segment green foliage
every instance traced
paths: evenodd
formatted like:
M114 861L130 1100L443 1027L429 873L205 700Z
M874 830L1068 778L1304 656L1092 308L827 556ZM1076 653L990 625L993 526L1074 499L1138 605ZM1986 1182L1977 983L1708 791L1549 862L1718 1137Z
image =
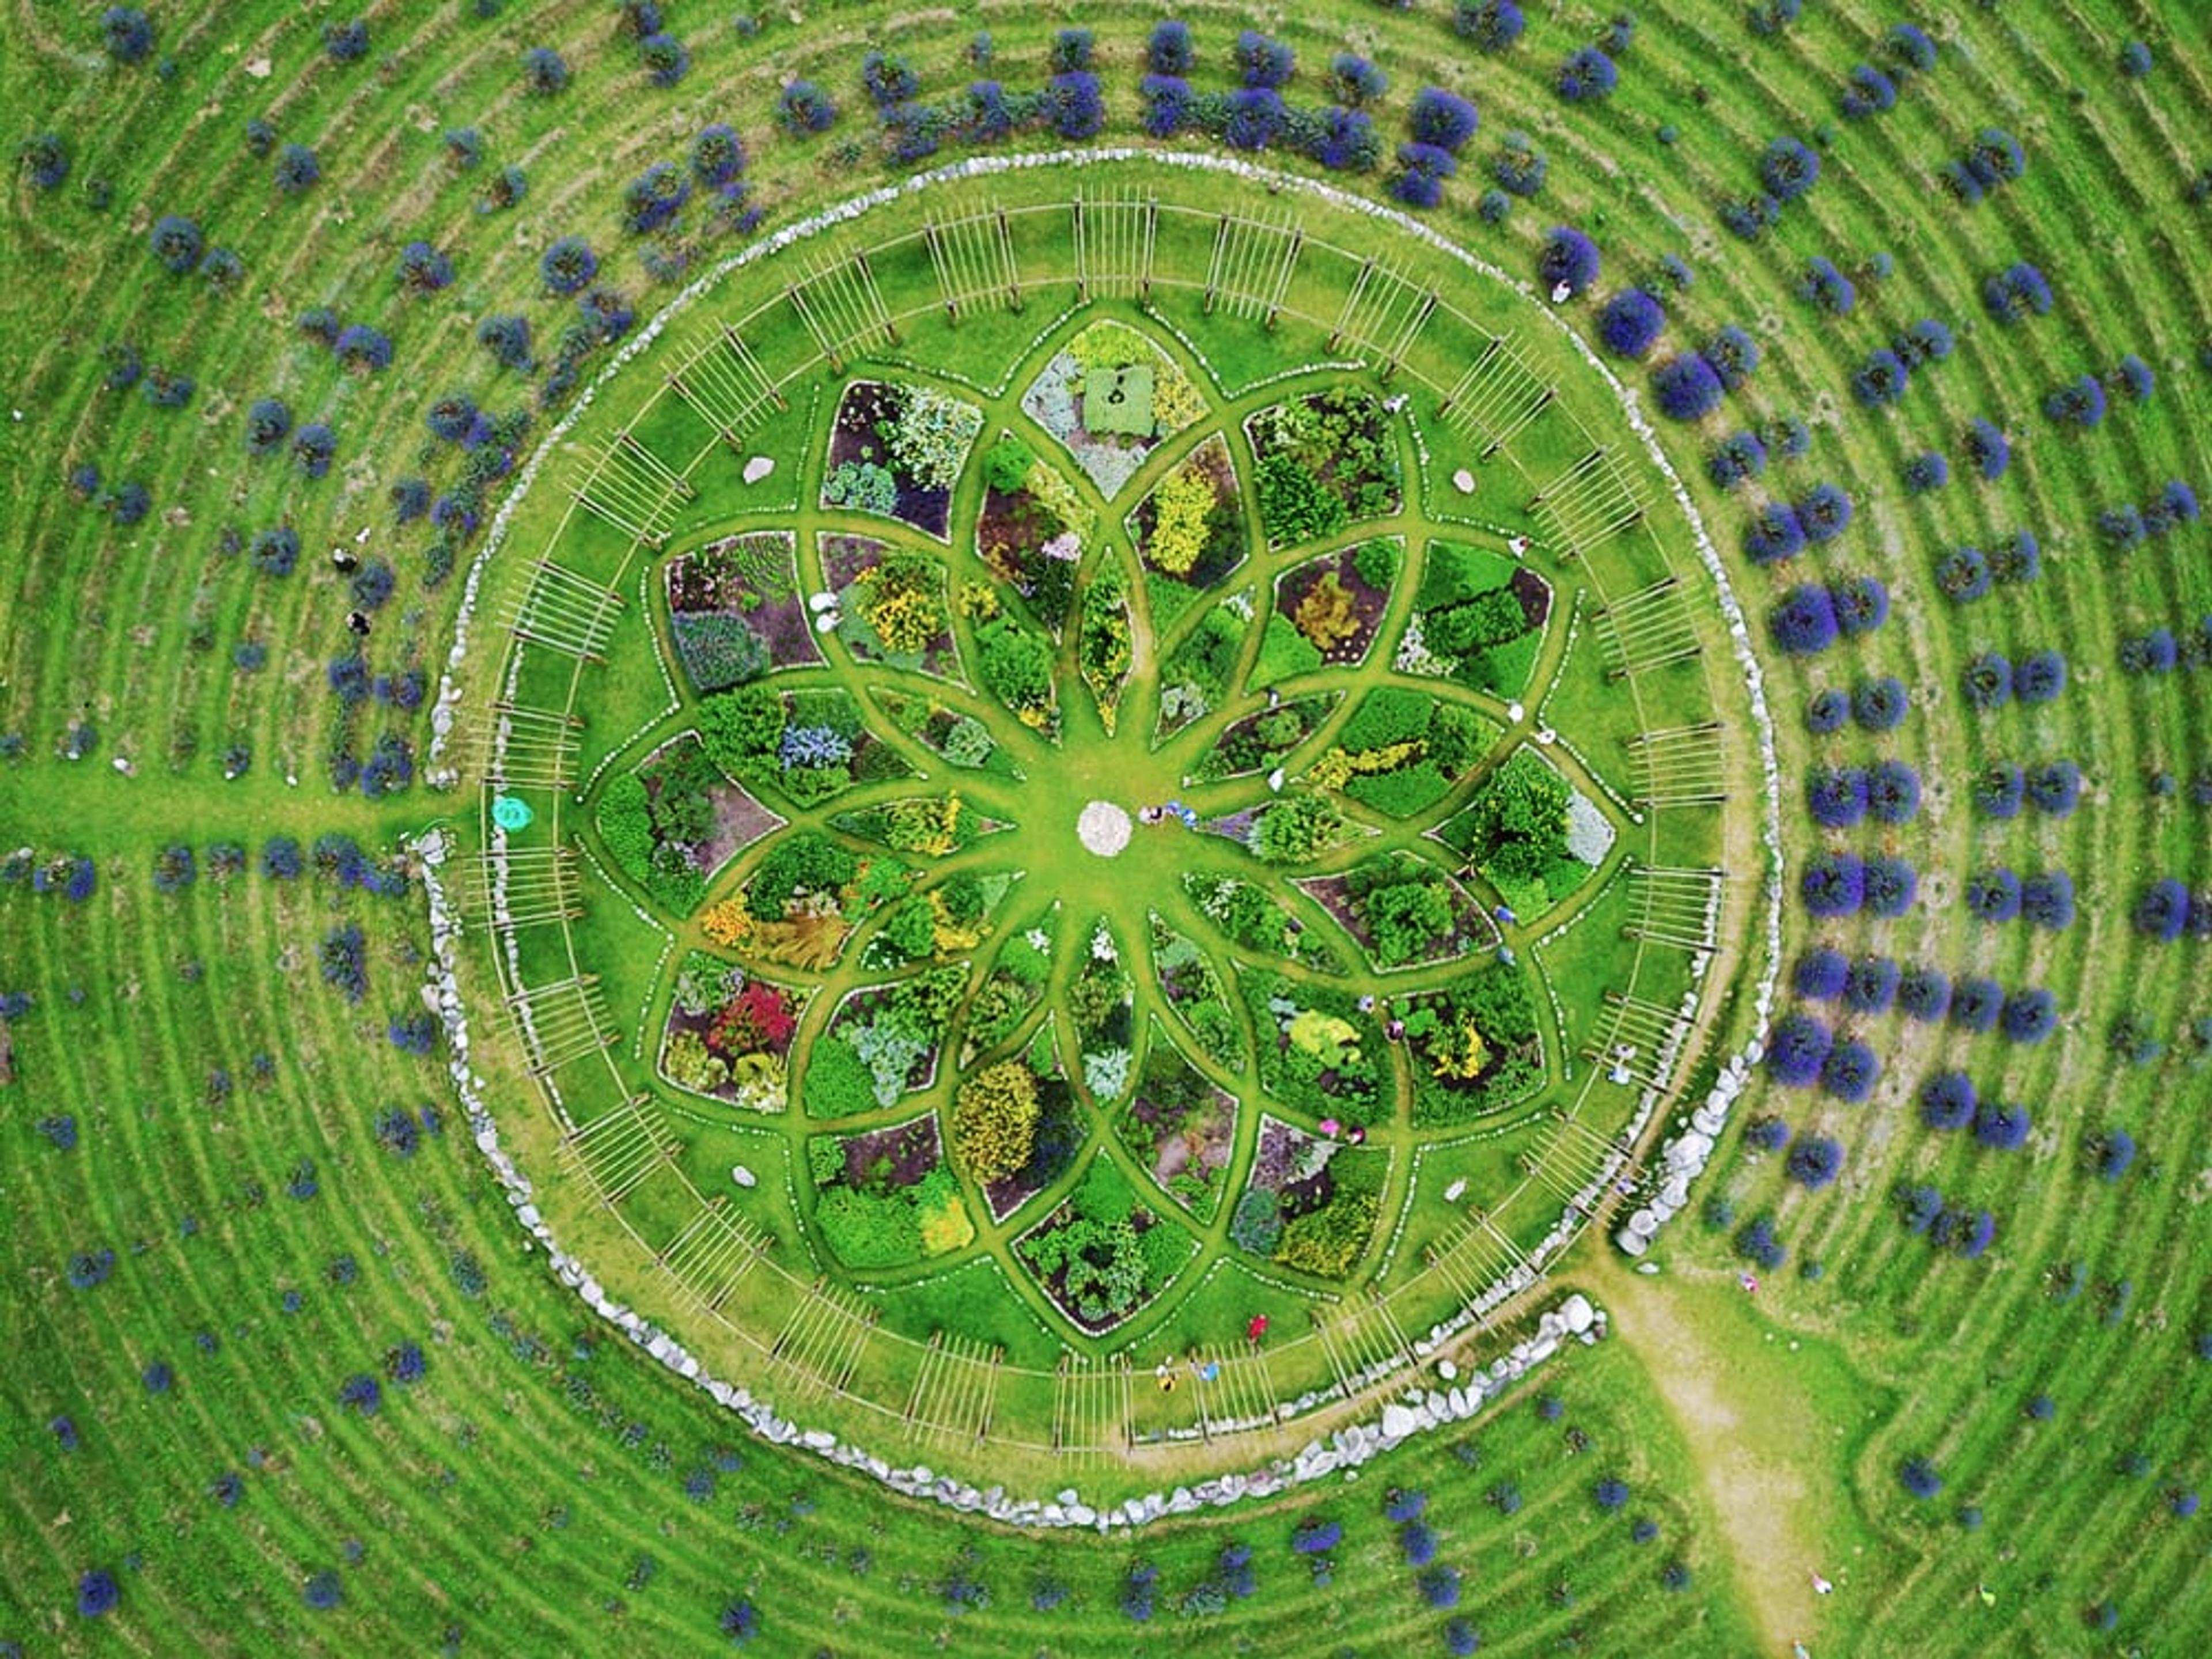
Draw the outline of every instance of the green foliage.
M918 895L903 901L889 914L878 937L908 960L921 960L935 953L935 915L927 897Z
M1371 936L1376 960L1383 966L1395 966L1419 959L1452 933L1455 920L1449 894L1442 880L1395 883L1372 890L1361 901L1361 919Z
M922 1252L920 1218L916 1206L902 1195L877 1195L841 1185L825 1188L818 1194L815 1218L832 1251L850 1267L865 1269L894 1267L918 1259Z
M1127 1221L1135 1211L1136 1194L1129 1180L1110 1159L1102 1157L1096 1158L1070 1199L1077 1216L1093 1222L1110 1224Z
M979 672L986 689L1018 715L1024 710L1042 711L1049 708L1053 700L1050 646L1042 638L1003 615L988 624L978 633Z
M825 1117L843 1116L877 1109L872 1074L851 1044L838 1037L817 1040L806 1052L803 1091L805 1108L810 1115Z
M806 1154L810 1177L817 1187L828 1187L843 1180L847 1163L844 1143L839 1136L823 1134L809 1136L806 1142Z
M1415 599L1415 610L1425 613L1464 602L1482 592L1503 587L1512 580L1518 568L1510 558L1474 547L1437 540L1429 544L1425 559L1422 580Z
M732 772L743 775L763 757L774 755L786 724L782 697L765 685L755 684L703 698L699 705L697 730L713 762Z
M1362 543L1354 553L1354 568L1359 579L1372 588L1387 592L1395 577L1398 563L1398 550L1395 544L1387 539L1376 538Z
M1423 641L1438 654L1458 656L1481 651L1515 638L1528 631L1526 614L1519 599L1510 589L1497 589L1457 605L1424 613Z
M745 894L750 914L764 921L781 918L791 899L805 893L836 894L858 874L858 860L841 844L817 832L799 829L777 841L756 872Z
M718 691L756 679L770 667L770 652L767 642L744 618L720 611L678 612L672 617L672 631L678 658L695 690L703 692Z
M1278 612L1271 612L1267 622L1261 647L1249 679L1253 689L1260 690L1297 675L1312 672L1322 666L1323 654L1299 632L1291 620Z
M1300 792L1284 795L1261 812L1253 825L1250 840L1253 851L1265 863L1306 862L1341 839L1346 826L1343 816L1328 798L1316 793Z
M1350 519L1344 502L1330 491L1316 473L1288 453L1274 453L1261 458L1255 474L1260 515L1268 540L1276 545L1286 545L1320 538L1340 532Z
M1424 759L1387 772L1354 775L1346 781L1344 791L1352 798L1386 815L1402 817L1415 815L1446 797L1452 785L1431 760Z
M1429 728L1437 700L1425 693L1403 687L1386 686L1370 691L1339 732L1336 741L1340 747L1353 751L1376 749L1423 736Z
M1000 438L983 456L983 477L988 489L1003 495L1014 495L1022 489L1030 471L1038 463L1034 451L1020 439L1009 434Z
M599 832L609 853L626 875L642 884L648 879L653 843L647 793L645 784L635 772L623 772L609 781L602 795L597 818Z

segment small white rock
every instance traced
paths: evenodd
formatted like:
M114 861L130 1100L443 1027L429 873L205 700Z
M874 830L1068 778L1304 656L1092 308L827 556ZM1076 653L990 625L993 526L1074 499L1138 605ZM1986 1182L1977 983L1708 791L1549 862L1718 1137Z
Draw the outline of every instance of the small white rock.
M1455 1203L1463 1196L1469 1182L1464 1178L1459 1178L1452 1182L1444 1191L1443 1197L1447 1203Z
M1461 468L1453 474L1452 482L1455 489L1462 495L1472 495L1476 488L1476 477L1469 469Z
M757 1176L749 1167L741 1164L733 1166L732 1170L732 1179L738 1187L750 1189L757 1185Z
M748 459L743 471L743 482L749 486L758 483L774 472L775 463L771 458L756 455Z

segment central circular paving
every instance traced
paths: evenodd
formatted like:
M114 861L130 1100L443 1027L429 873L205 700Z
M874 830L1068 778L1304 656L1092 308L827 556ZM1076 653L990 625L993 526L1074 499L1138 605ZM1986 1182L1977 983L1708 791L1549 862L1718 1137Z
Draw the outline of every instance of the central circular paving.
M1078 839L1088 852L1103 858L1116 857L1127 848L1133 834L1131 815L1122 807L1111 802L1094 800L1086 804L1077 819ZM1157 818L1148 818L1146 822L1157 822ZM1139 809L1149 812L1158 809Z

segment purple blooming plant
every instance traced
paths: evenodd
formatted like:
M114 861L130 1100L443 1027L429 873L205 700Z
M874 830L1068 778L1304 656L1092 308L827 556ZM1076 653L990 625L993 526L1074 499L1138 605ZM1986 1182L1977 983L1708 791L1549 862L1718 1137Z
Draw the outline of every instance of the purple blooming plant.
M1863 867L1864 908L1867 914L1878 919L1893 920L1904 915L1911 906L1917 896L1917 873L1911 864L1894 856L1880 856L1865 860Z
M1824 483L1811 489L1796 504L1796 511L1808 543L1815 544L1829 543L1842 533L1850 525L1853 517L1853 504L1848 494L1832 483Z
M1725 395L1725 388L1712 365L1700 353L1689 352L1670 359L1654 372L1651 386L1662 411L1670 419L1685 422L1699 419L1718 407Z
M1875 1015L1887 1011L1893 1003L1903 974L1895 961L1885 957L1869 955L1851 963L1842 993L1845 1006L1854 1012Z
M1841 952L1829 947L1814 947L1798 957L1792 978L1792 989L1797 996L1812 1000L1830 1000L1842 994L1850 973L1850 960Z
M1770 1039L1765 1060L1776 1081L1790 1086L1808 1087L1816 1082L1833 1046L1833 1036L1823 1023L1802 1013L1791 1012L1777 1022Z
M1786 592L1769 617L1770 635L1778 649L1790 655L1812 655L1826 649L1835 641L1838 632L1838 617L1829 588L1816 583L1802 585ZM1844 701L1844 710L1848 713L1848 700Z
M1806 796L1808 811L1816 823L1824 828L1840 830L1853 827L1864 817L1869 803L1868 775L1862 769L1849 767L1816 767L1806 775Z
M1818 919L1830 919L1856 915L1865 902L1865 866L1856 855L1845 852L1819 854L1808 861L1801 877L1801 894L1808 913Z
M1879 579L1870 576L1850 577L1831 586L1830 593L1838 632L1844 638L1857 638L1880 627L1887 619L1890 605L1887 587Z
M1993 1028L2005 1003L2002 988L1992 979L1972 975L1954 982L1948 1016L1951 1024L1970 1033L1984 1033Z
M1820 1084L1825 1091L1846 1103L1860 1103L1869 1097L1881 1073L1880 1060L1867 1045L1854 1039L1836 1042L1823 1066Z
M1600 271L1601 256L1595 245L1584 233L1570 227L1554 226L1547 234L1538 264L1538 277L1547 289L1565 284L1572 293L1580 294L1595 283Z
M1951 992L1949 979L1942 971L1923 966L1907 968L1899 981L1896 1006L1909 1017L1917 1021L1931 1022L1943 1018L1948 1011Z
M1976 1089L1965 1073L1954 1070L1934 1073L1923 1082L1918 1096L1921 1121L1928 1128L1939 1131L1954 1131L1965 1127L1973 1118L1979 1104Z
M1810 1190L1818 1190L1832 1182L1841 1170L1843 1160L1841 1146L1833 1139L1820 1136L1806 1135L1798 1137L1785 1158L1784 1173L1787 1177Z

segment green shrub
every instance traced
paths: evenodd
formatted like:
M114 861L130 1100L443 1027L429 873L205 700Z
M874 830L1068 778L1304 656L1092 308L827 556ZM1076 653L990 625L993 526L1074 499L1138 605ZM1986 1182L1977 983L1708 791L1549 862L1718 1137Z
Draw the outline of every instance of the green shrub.
M1518 567L1506 556L1455 543L1431 542L1428 546L1422 581L1415 599L1415 610L1424 612L1458 605L1481 592L1504 586L1511 580Z
M680 662L695 689L702 692L715 692L756 679L770 667L770 651L766 641L743 618L719 611L673 613L671 629Z
M734 773L743 773L757 758L775 754L786 724L782 697L765 685L752 684L702 699L699 708L697 728L708 756L719 765Z
M858 874L858 860L841 844L817 832L800 830L779 841L761 864L747 890L747 908L755 916L767 921L782 918L787 902L801 892L838 892Z
M1405 688L1386 686L1370 692L1339 732L1337 745L1352 752L1376 749L1424 736L1430 726L1436 701L1429 694Z
M1051 648L1045 641L1003 617L987 625L978 636L979 671L986 689L1012 711L1048 708L1052 701Z
M1318 669L1323 662L1322 653L1299 633L1292 623L1279 612L1269 615L1250 682L1253 689L1261 689L1282 680Z
M1096 1158L1071 1197L1077 1216L1100 1224L1126 1222L1134 1212L1136 1201L1134 1188L1111 1159L1103 1157Z
M916 1207L903 1196L879 1197L836 1185L820 1193L815 1218L832 1251L849 1266L858 1268L893 1267L918 1259L922 1249Z
M1396 576L1399 550L1392 541L1377 538L1362 544L1354 553L1354 568L1360 579L1372 588L1387 591Z
M807 1052L803 1095L806 1112L815 1116L836 1117L876 1109L877 1103L872 1072L849 1043L839 1037L817 1040Z
M643 884L649 878L653 843L647 787L634 771L620 774L605 787L598 811L598 830L611 855L627 876Z
M1285 1230L1279 1201L1275 1194L1255 1188L1245 1190L1231 1215L1229 1233L1232 1243L1262 1258L1272 1257Z
M842 1181L846 1170L846 1156L842 1139L831 1135L816 1135L807 1138L806 1152L810 1177L817 1187L827 1187Z
M908 961L923 959L935 953L935 917L933 909L927 897L917 895L900 903L888 916L879 936Z
M1456 656L1481 651L1518 637L1528 630L1526 614L1518 598L1509 589L1497 589L1457 605L1423 613L1423 641L1433 652Z
M1350 797L1386 815L1402 817L1417 814L1446 797L1452 786L1433 762L1425 758L1413 764L1382 773L1358 775L1348 780L1344 788Z
M1267 455L1259 462L1256 477L1260 515L1268 539L1278 545L1304 542L1331 535L1342 529L1349 519L1346 506L1306 466L1289 454L1278 452Z
M1002 495L1013 495L1023 489L1027 476L1038 459L1033 451L1018 438L1010 434L1003 436L986 453L983 460L983 475L988 488Z

